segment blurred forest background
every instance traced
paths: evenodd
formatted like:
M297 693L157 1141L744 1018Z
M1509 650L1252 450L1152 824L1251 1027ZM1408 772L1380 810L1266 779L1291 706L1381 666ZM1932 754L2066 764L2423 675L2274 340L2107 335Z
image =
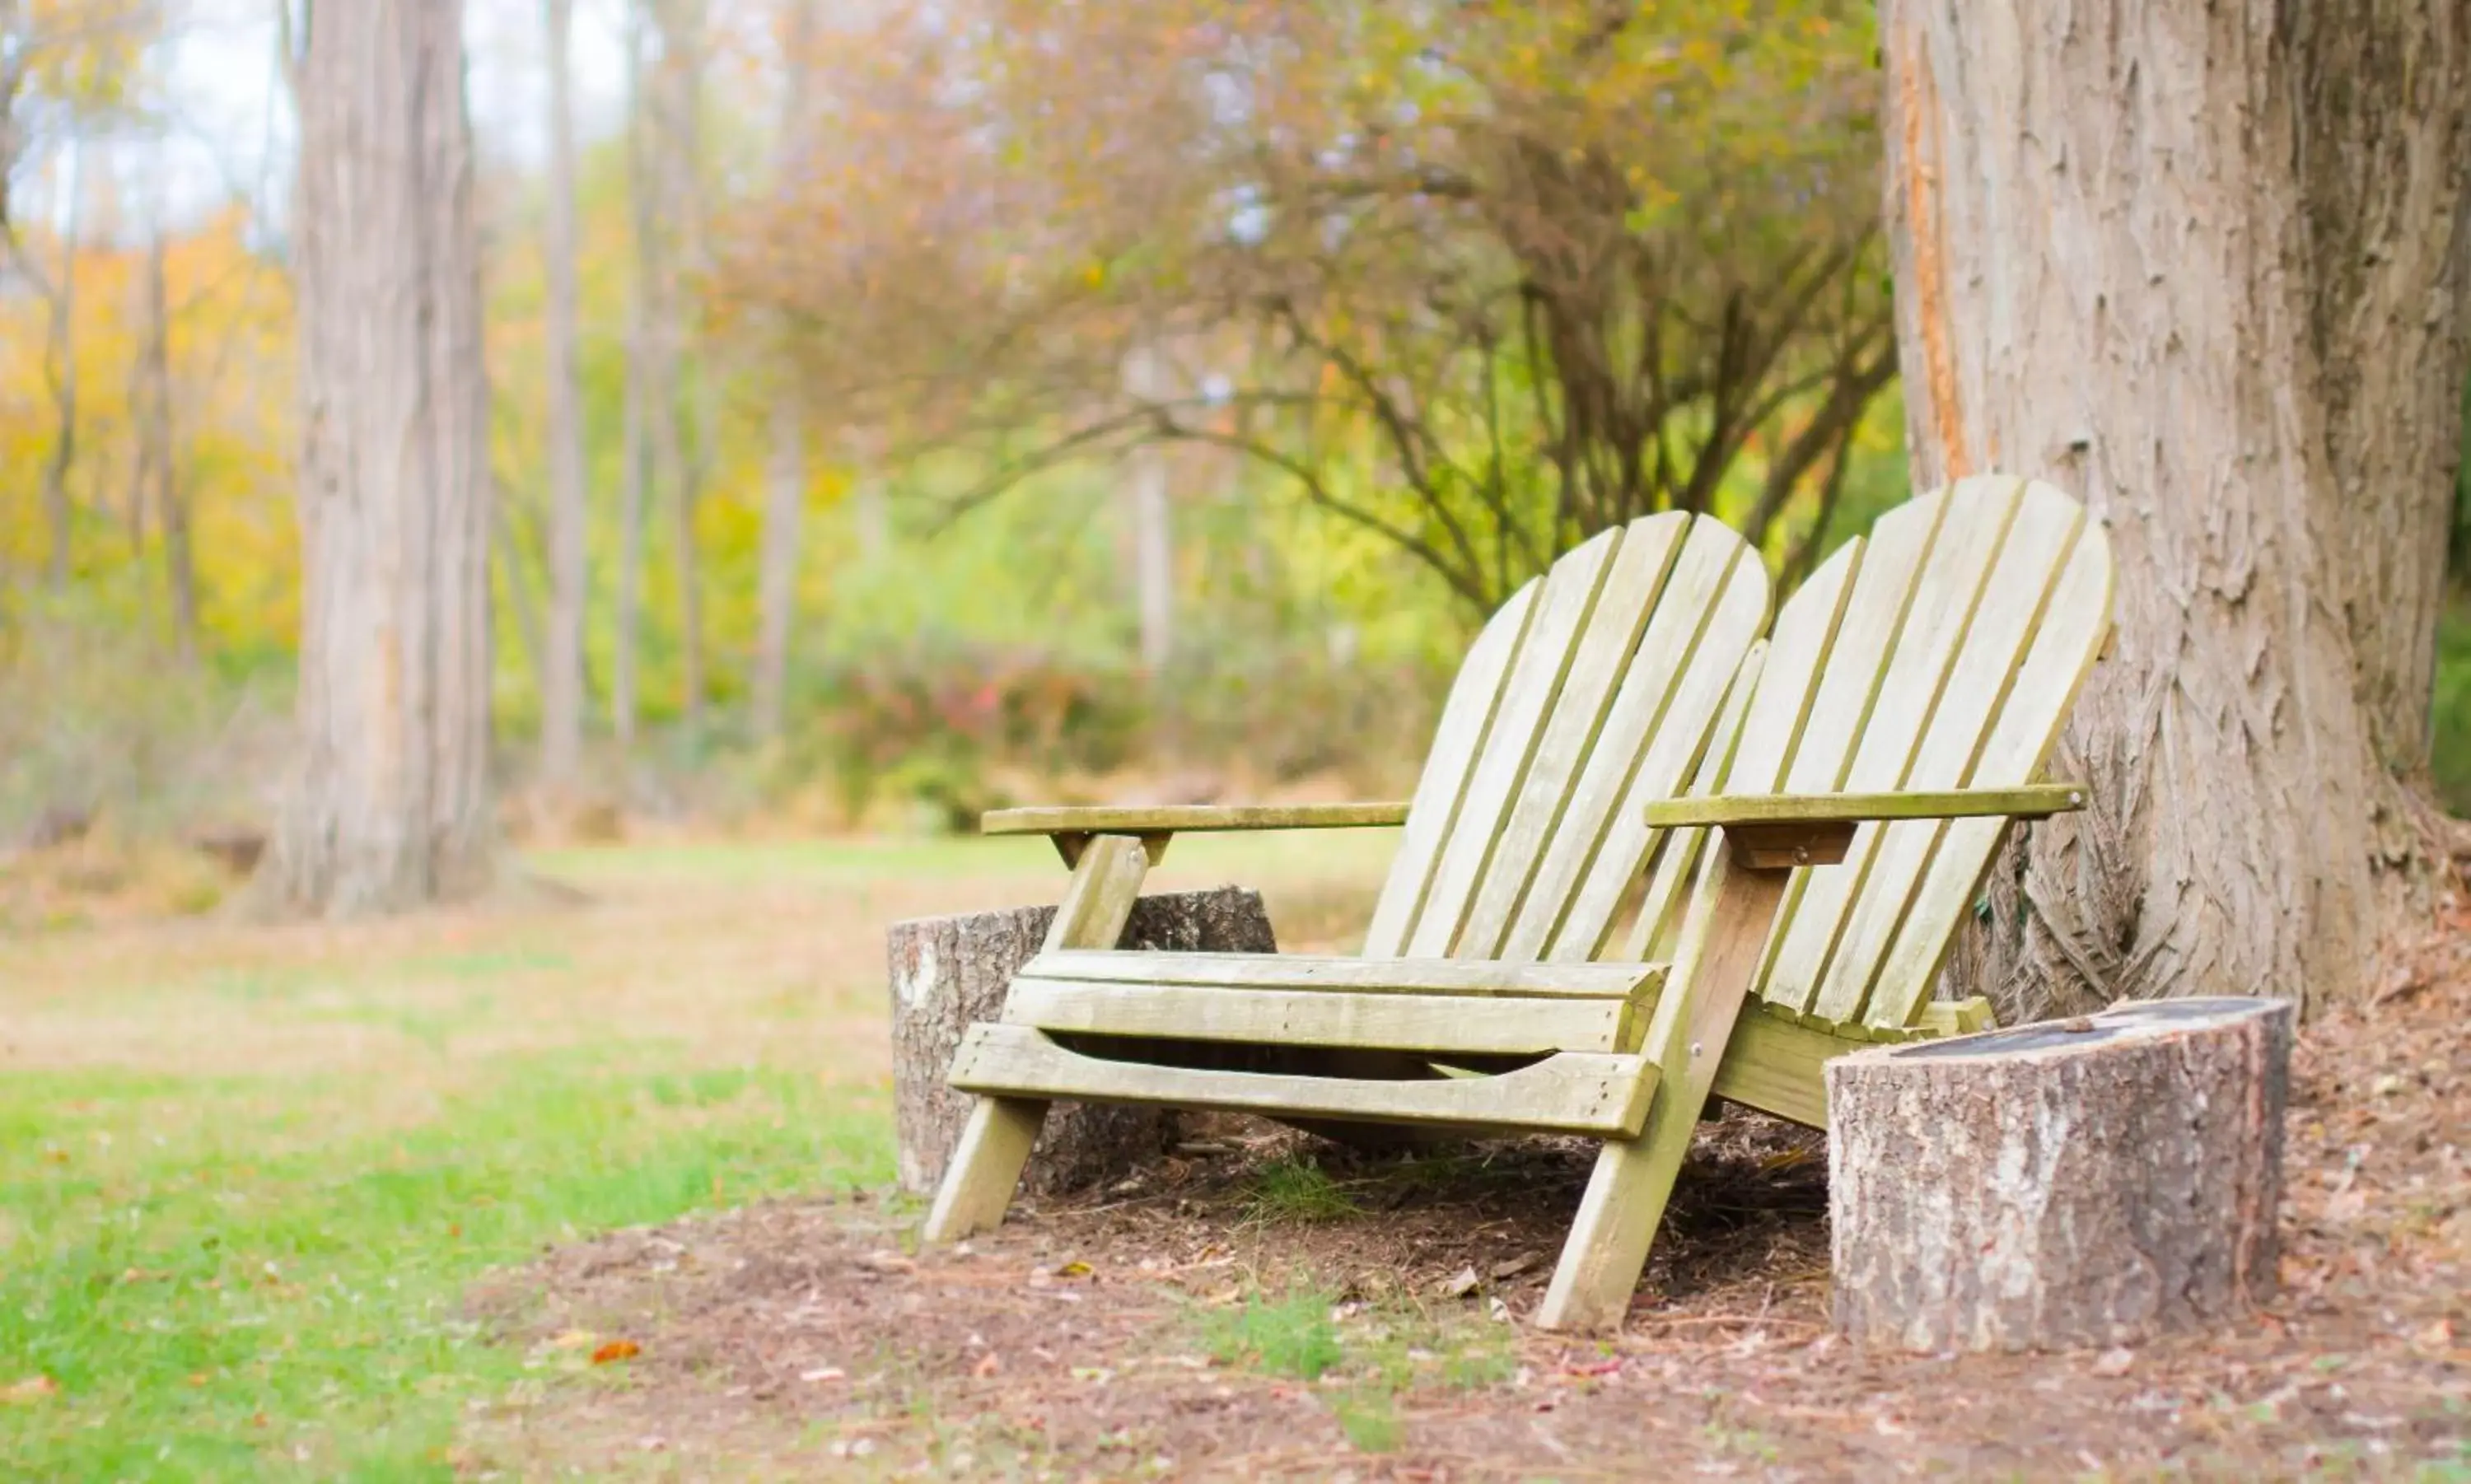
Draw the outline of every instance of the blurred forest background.
M1868 2L1686 0L1609 28L1587 6L1367 8L1173 0L1125 7L1014 0L469 0L465 42L478 160L491 457L495 771L507 833L588 837L648 828L952 830L1004 801L1394 795L1410 782L1441 691L1482 613L1579 537L1654 509L1710 509L1753 535L1786 584L1907 489L1887 268L1878 224L1875 39ZM90 829L133 841L240 840L269 818L287 759L299 596L290 157L296 131L275 10L256 0L0 0L0 140L7 242L0 267L0 844ZM2471 810L2471 588L2459 588L2440 639L2436 768L2453 809ZM2471 575L2471 473L2459 489L2453 570Z

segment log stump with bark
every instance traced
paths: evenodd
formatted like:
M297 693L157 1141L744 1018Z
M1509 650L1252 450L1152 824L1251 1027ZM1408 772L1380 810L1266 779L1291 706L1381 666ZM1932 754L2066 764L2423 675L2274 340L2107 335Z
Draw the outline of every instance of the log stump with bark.
M1943 1041L1904 1044L1841 1058L1827 1065L1835 1319L1851 1339L1921 1351L2048 1349L2124 1345L2212 1321L2271 1289L2275 1276L2282 1129L2294 1009L2287 1001L2212 998L2124 1004L2098 1015Z
M972 1022L998 1020L1014 973L1040 950L1056 907L1027 907L898 922L886 932L895 1059L897 1168L904 1190L930 1194L937 1186L973 1099L947 1087L945 1078L963 1032ZM1172 1145L1181 1124L1174 1110L1059 1103L1047 1117L1024 1176L1022 1189L1034 1192L1063 1191L1111 1177ZM1136 903L1118 947L1184 952L1275 953L1275 938L1261 897L1254 891L1227 885L1213 890L1144 896Z

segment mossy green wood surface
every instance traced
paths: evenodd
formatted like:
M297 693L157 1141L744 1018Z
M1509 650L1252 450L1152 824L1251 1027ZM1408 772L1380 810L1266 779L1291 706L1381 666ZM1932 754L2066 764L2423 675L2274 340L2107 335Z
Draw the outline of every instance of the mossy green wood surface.
M1856 822L1988 816L2036 818L2083 808L2085 798L2080 785L2059 783L2007 788L1854 793L1785 794L1723 794L1651 802L1643 811L1650 824L1661 828L1792 823Z
M1444 997L1412 993L1332 993L1324 987L1295 991L1159 984L1052 981L1022 978L1013 980L1002 1021L1045 1029L1272 1045L1369 1048L1443 1052L1529 1053L1567 1050L1622 1051L1634 1006L1625 999Z
M1789 878L1784 871L1748 869L1722 852L1707 857L1674 971L1653 1012L1639 1054L1657 1070L1656 1090L1639 1135L1607 1142L1598 1159L1536 1322L1544 1329L1603 1330L1620 1325L1757 967L1759 955Z
M1636 998L1661 981L1665 971L1661 965L1618 963L1541 964L1453 959L1369 959L1333 955L1180 953L1044 952L1022 967L1023 978L1165 986L1217 986L1231 989L1343 990L1374 994L1540 997L1619 1000Z
M955 1088L984 1094L1046 1095L1334 1119L1547 1131L1627 1139L1640 1128L1657 1076L1639 1056L1568 1051L1496 1076L1407 1081L1211 1070L1105 1059L1064 1048L1031 1026L979 1024L967 1032L950 1079Z
M1256 806L1029 807L990 812L981 817L981 833L991 836L1118 833L1131 835L1396 826L1404 822L1409 806L1402 802L1351 802L1345 803Z

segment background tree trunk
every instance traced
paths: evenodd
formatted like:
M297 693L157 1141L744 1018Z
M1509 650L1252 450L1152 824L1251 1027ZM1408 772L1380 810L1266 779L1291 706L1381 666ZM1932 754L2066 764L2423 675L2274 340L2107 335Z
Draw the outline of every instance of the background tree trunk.
M630 8L624 22L628 112L625 137L634 271L627 303L620 502L621 535L611 681L612 729L623 751L635 742L639 704L637 681L645 532L648 347L647 304L655 259L651 224L654 208L647 165L648 120L645 82L645 19L639 8Z
M1991 921L1956 968L2011 1016L2135 996L2238 992L2341 1001L2368 984L2384 912L2410 901L2418 843L2404 779L2427 764L2435 634L2471 282L2471 9L2452 0L2360 7L2216 6L2148 0L2023 10L1949 0L1882 0L1882 26L1899 345L1918 486L1989 468L2046 479L2085 496L2107 522L2119 559L2117 648L2081 699L2054 767L2094 786L2095 812L2034 827L1992 871Z
M55 431L51 453L42 469L41 496L49 536L46 577L55 590L66 586L72 563L74 509L67 482L75 460L78 410L78 384L75 349L75 293L84 189L82 147L72 143L67 156L65 211L61 238L61 261L57 282L37 286L46 291L49 310L44 364L55 412Z
M1128 506L1131 584L1138 623L1139 653L1142 669L1154 681L1162 675L1173 653L1174 577L1169 453L1162 444L1145 443L1127 451L1123 469L1124 492ZM1125 389L1140 403L1169 403L1176 394L1173 374L1154 348L1141 344L1126 355L1122 372Z
M696 0L646 0L660 50L650 82L649 133L645 142L649 196L639 209L639 229L647 255L642 268L646 312L646 406L654 488L668 493L672 523L673 576L678 596L682 723L691 740L702 734L706 690L699 572L694 526L702 452L688 448L684 393L685 337L682 271L692 247L698 191L702 8ZM696 444L709 442L709 428Z
M579 756L584 702L583 641L587 585L585 530L588 512L578 384L574 151L570 74L572 0L546 0L550 153L544 240L547 285L548 436L552 497L549 550L550 601L541 686L541 766L545 781L554 788L572 783Z
M760 557L758 650L752 689L754 732L760 742L781 735L802 542L808 475L805 420L792 387L777 389L770 413L771 444ZM814 6L808 0L787 0L782 25L783 94L779 124L777 191L794 189L812 140L809 63L813 41Z
M138 421L137 436L139 462L161 533L163 564L176 650L184 661L196 658L199 637L197 580L186 495L180 487L169 353L169 315L165 238L159 207L150 233L142 276L139 371L132 411Z
M490 666L486 564L489 507L478 240L461 50L461 5L429 0L338 0L314 6L298 68L299 160L294 223L302 409L298 500L304 577L295 766L260 883L283 907L329 915L395 908L481 891L492 878L493 846L486 775Z
M791 631L793 624L807 480L804 425L794 396L781 394L771 410L771 439L759 575L760 633L753 691L754 729L758 740L772 740L782 733Z

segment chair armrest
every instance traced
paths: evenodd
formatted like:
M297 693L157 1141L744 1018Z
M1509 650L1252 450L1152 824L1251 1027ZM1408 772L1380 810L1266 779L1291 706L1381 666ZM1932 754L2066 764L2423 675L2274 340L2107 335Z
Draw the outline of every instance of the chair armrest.
M1019 808L989 812L981 817L983 835L1064 835L1088 834L1159 835L1192 832L1350 828L1403 824L1409 806L1401 801L1266 806L1050 807Z
M1655 801L1645 806L1645 821L1651 828L1723 827L1775 824L1832 824L2001 815L2023 818L2038 818L2083 808L2086 801L2083 785L2047 784L2003 789L1966 789L1938 791L1843 793L1715 795Z

